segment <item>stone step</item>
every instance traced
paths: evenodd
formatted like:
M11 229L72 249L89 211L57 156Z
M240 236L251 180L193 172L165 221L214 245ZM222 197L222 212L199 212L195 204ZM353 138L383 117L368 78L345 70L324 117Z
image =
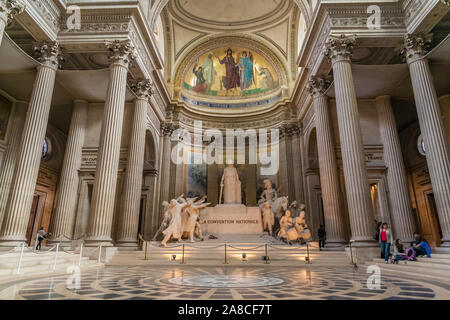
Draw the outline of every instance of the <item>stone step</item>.
M53 265L54 263L54 259L42 259L40 260L35 259L31 260L22 260L22 264L21 262L22 267L34 266L43 265ZM57 262L57 266L58 264L71 263L78 263L79 261L79 257L65 257L60 258L58 257ZM0 263L0 269L17 268L19 260L18 258L17 261L13 261L6 263ZM83 257L81 262L88 261L89 261L89 257Z
M30 275L31 274L44 274L50 272L64 271L70 266L74 265L78 265L78 263L70 262L64 262L66 263L57 264L56 270L52 270L53 264L45 265L40 265L26 266L21 268L20 274ZM0 268L0 276L8 276L17 274L17 265L13 268ZM97 266L97 262L93 260L87 260L83 261L81 267L90 267Z
M437 263L430 258L424 258L429 260L411 261L399 261L399 265L408 265L412 266L429 268L450 270L450 264L447 264ZM375 262L380 264L384 263L385 265L384 259L374 259Z
M376 262L375 264L379 266L381 270L391 271L405 273L410 275L414 275L414 277L421 277L419 275L436 277L440 279L445 278L450 279L450 270L427 267L425 267L409 264L404 265L399 262L399 264L390 264L380 263ZM367 262L365 265L366 267L374 263Z

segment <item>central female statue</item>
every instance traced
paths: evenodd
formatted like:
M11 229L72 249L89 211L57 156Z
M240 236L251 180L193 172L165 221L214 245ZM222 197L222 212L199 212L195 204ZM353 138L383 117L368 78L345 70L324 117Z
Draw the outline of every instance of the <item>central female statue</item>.
M227 166L225 167L220 186L221 186L221 195L223 189L224 204L242 204L241 193L241 182L239 179L238 173L232 161L227 161ZM218 200L221 201L221 199Z

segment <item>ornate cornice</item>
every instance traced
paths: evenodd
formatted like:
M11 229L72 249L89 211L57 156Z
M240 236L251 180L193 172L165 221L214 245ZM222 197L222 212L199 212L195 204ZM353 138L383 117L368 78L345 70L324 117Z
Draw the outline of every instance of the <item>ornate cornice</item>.
M345 60L350 61L352 53L353 53L353 49L356 43L356 35L348 36L342 34L338 36L329 36L325 44L324 56L328 58L332 63L339 61Z
M306 89L311 96L314 97L318 97L324 95L326 91L329 87L331 83L331 80L329 79L317 77L310 77L307 84Z
M24 11L25 7L25 5L22 1L16 0L0 0L0 19L4 20L7 25L16 15L20 14Z
M419 59L422 59L428 52L431 46L431 35L414 35L406 34L404 38L404 46L401 54L405 60L409 63L411 63Z
M116 63L123 64L127 66L136 59L137 55L135 48L132 44L130 40L126 40L122 41L118 40L112 41L106 41L105 44L109 52L109 58L112 63Z
M38 61L44 65L53 68L58 69L63 61L62 50L57 41L42 41L40 42L36 42L33 46L33 50Z

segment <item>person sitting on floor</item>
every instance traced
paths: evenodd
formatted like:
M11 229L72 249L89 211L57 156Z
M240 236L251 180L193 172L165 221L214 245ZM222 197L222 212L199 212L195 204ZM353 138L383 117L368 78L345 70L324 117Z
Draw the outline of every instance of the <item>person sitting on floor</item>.
M406 253L401 240L400 239L396 239L395 241L394 248L394 258L392 259L392 263L398 263L398 261L407 260L407 258Z
M431 254L432 252L430 247L428 243L419 233L415 232L414 237L415 241L412 242L411 245L416 253L417 258L418 257L423 256L428 256L426 257L431 258Z

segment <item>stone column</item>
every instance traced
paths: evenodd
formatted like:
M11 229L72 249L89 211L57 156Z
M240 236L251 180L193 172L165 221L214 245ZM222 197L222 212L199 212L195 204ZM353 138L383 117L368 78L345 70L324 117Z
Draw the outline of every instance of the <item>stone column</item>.
M330 83L328 80L320 78L311 78L307 88L313 98L317 138L320 178L323 202L325 226L327 235L326 247L341 247L345 242L345 234L343 218L343 208L339 183L336 155L334 145L333 133L329 111L328 97L324 94Z
M161 132L163 136L163 155L161 167L161 185L160 183L161 193L160 202L169 201L170 181L171 156L171 136L175 128L171 123L161 123ZM163 211L162 207L159 207L161 212Z
M5 153L2 167L0 173L0 226L1 226L3 219L9 194L15 166L18 157L22 131L24 126L25 119L27 111L28 103L26 102L16 101L14 109L14 119L11 125L11 132L9 136L9 143Z
M62 166L58 191L56 199L56 205L52 217L53 218L51 231L52 235L52 242L67 242L69 245L72 238L75 224L75 214L77 197L77 193L79 178L78 171L81 165L82 151L84 140L88 110L88 102L81 100L75 100L73 104L73 109L71 121L66 145L66 149Z
M20 1L16 0L0 0L0 45L1 45L5 28L11 21L15 16L23 12L24 8L24 3Z
M378 245L374 240L372 205L365 161L364 147L363 143L356 95L354 86L350 60L353 47L356 41L354 37L333 36L328 39L326 43L326 50L325 55L331 60L333 67L334 80L336 96L337 109L343 165L350 222L352 234L352 238L357 246L373 246Z
M427 59L425 57L428 42L425 37L419 36L406 35L404 52L409 66L410 74L414 93L420 128L425 144L427 162L443 237L441 246L450 247L450 157L438 100L431 73Z
M107 46L110 53L110 76L101 132L97 158L96 172L93 190L88 232L86 240L86 244L90 246L95 246L101 243L107 246L112 246L112 241L111 236L118 171L125 99L128 68L131 61L135 59L135 51L129 40L123 41L116 40L113 42L108 42Z
M42 42L33 46L41 64L37 67L37 73L28 111L22 131L21 141L17 160L2 226L0 233L0 246L15 246L19 245L26 240L26 234L29 217L42 154L42 148L45 137L57 69L59 64L60 50L59 46L57 42Z
M137 248L138 242L139 213L142 188L144 161L145 146L146 126L146 121L152 87L150 80L144 80L144 81L133 83L131 87L137 97L134 107L131 135L128 151L128 161L123 190L119 224L117 246Z
M300 136L300 127L297 125L292 128L292 154L293 168L293 172L295 191L295 199L298 204L304 204L305 199L304 197L303 178L301 158L300 145L301 141Z
M380 130L384 151L384 158L387 168L387 176L389 200L395 237L402 239L406 244L413 240L413 233L416 229L408 187L406 173L401 150L400 140L398 135L396 122L392 108L390 96L381 96L376 99L379 122Z
M450 94L449 94L439 97L439 101L441 109L442 118L443 120L446 139L448 147L450 151Z

